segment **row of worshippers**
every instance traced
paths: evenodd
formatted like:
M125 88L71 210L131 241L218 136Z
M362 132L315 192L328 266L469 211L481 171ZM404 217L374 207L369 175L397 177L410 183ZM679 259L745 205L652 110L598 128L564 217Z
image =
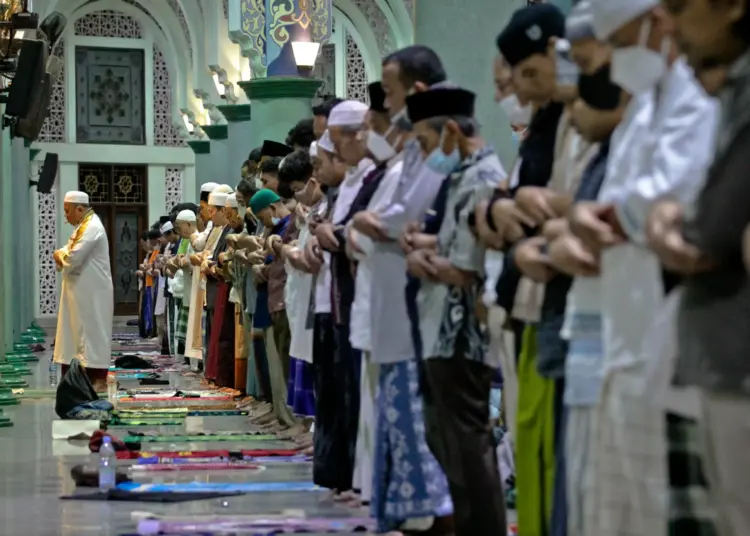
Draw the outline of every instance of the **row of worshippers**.
M516 11L498 37L495 73L498 100L522 133L518 157L503 185L474 209L476 232L488 249L485 267L491 299L487 314L492 343L490 355L500 356L505 414L514 444L519 533L589 535L715 534L733 536L750 531L750 505L741 484L748 471L743 411L748 408L747 320L748 276L743 260L743 233L749 239L747 138L750 134L750 3L695 0L686 3L652 0L598 0L578 2L567 19L552 5L532 5Z
M248 160L246 171L256 168L261 188L246 199L256 227L234 243L248 260L241 312L249 357L260 372L261 346L265 355L274 418L288 426L289 405L275 395L287 379L312 374L314 389L314 480L344 500L368 501L379 531L502 535L506 529L505 508L490 422L489 393L498 370L502 370L504 418L515 454L519 533L524 534L746 534L750 525L741 480L749 469L742 447L749 370L744 356L746 273L742 260L747 182L740 179L748 153L743 147L748 130L748 8L746 0L721 4L695 0L689 6L659 5L657 0L603 0L578 3L567 20L554 5L531 5L517 11L497 38L496 97L519 138L518 157L508 173L479 133L473 94L449 82L437 54L422 45L405 48L383 59L382 82L370 85L370 107L348 100L313 115L315 143L277 159ZM197 254L192 274L199 307L188 305L193 349L209 347L197 334L216 327L201 281L221 259ZM300 171L282 179L285 163L299 157ZM224 210L210 198L201 220ZM212 232L204 233L195 250L205 251Z

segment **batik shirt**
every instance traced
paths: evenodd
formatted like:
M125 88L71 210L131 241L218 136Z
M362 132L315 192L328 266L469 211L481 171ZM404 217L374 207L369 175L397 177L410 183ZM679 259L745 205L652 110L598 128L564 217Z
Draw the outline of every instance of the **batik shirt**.
M418 296L419 319L424 358L450 358L456 355L469 360L481 362L496 368L500 363L488 362L488 338L485 330L480 324L475 311L478 302L481 298L484 266L484 250L471 228L469 221L477 202L490 197L492 192L507 175L493 149L486 146L465 160L449 177L446 206L437 236L438 255L448 259L454 267L474 274L474 280L468 287L460 287L423 280Z

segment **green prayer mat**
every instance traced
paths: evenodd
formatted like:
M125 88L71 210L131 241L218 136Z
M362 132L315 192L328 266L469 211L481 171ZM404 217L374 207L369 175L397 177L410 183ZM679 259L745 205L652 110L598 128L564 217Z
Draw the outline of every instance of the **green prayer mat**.
M204 417L215 416L248 416L249 412L245 410L191 410L184 408L177 408L176 412L168 409L162 410L119 410L115 413L119 419L139 419L146 420L154 418L182 418L188 416Z
M12 363L39 362L39 358L33 354L6 354L6 358L7 362Z
M0 406L14 405L18 405L21 401L13 395L9 393L0 393Z
M123 441L129 443L137 442L146 443L173 443L196 442L204 442L215 441L219 442L226 441L268 441L279 440L275 435L257 435L249 434L227 435L216 434L218 435L170 435L148 436L126 436Z
M0 364L0 374L5 374L9 373L11 374L28 375L32 374L31 370L27 367L23 365L7 364Z
M108 424L109 427L126 426L180 426L185 424L184 420L180 419L168 420L142 420L138 419L134 420L126 419L124 420L110 421Z
M8 427L13 426L13 424L10 418L6 416L4 416L3 412L0 408L0 428L3 427Z
M2 379L0 379L0 387L17 388L23 388L28 387L28 383L24 380L19 378L11 378L6 375L2 375Z

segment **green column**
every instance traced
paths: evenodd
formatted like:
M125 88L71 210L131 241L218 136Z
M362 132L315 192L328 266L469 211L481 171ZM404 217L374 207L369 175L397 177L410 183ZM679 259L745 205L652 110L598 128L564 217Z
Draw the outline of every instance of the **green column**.
M211 172L211 142L208 140L192 140L187 143L195 154L195 188L194 201L197 203L200 198L200 189L202 184L214 181L210 178Z
M510 168L515 152L512 144L510 128L504 115L493 102L494 91L492 71L492 63L497 51L495 39L514 11L526 4L526 0L416 0L415 11L415 42L433 48L442 59L449 79L472 91L477 93L477 114L483 129L483 134L495 147L503 158L506 168Z
M209 161L210 159L210 174L208 180L221 184L228 184L232 185L234 178L230 180L230 176L239 175L238 171L233 174L228 165L228 156L229 152L228 143L228 127L225 123L224 125L213 125L201 126L204 132L210 140L211 147Z
M254 147L250 145L250 139L252 130L251 125L251 108L250 104L228 104L217 106L228 122L228 157L227 166L230 174L230 178L235 177L235 182L229 184L234 187L240 178L240 170L242 165L249 155L250 152Z
M260 145L266 139L283 142L289 131L299 120L312 115L311 108L312 98L322 82L315 79L291 77L273 77L242 82L238 83L252 102L252 128L250 132L248 147L252 148Z

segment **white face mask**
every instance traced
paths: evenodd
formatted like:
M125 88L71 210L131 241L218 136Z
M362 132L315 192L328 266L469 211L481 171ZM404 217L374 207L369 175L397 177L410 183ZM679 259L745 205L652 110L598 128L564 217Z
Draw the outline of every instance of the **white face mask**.
M371 130L367 131L367 148L376 161L382 163L390 160L398 154L394 148L387 140L388 135L393 131L394 127L393 124L386 132L383 136Z
M511 94L500 101L500 105L508 117L511 125L526 125L530 122L532 113L531 105L522 106L515 94Z
M646 47L652 25L651 19L647 19L641 26L638 45L634 46L614 49L612 53L611 66L611 78L614 83L620 86L627 92L631 94L638 94L654 87L664 76L667 70L666 58L669 42L665 37L660 53Z

